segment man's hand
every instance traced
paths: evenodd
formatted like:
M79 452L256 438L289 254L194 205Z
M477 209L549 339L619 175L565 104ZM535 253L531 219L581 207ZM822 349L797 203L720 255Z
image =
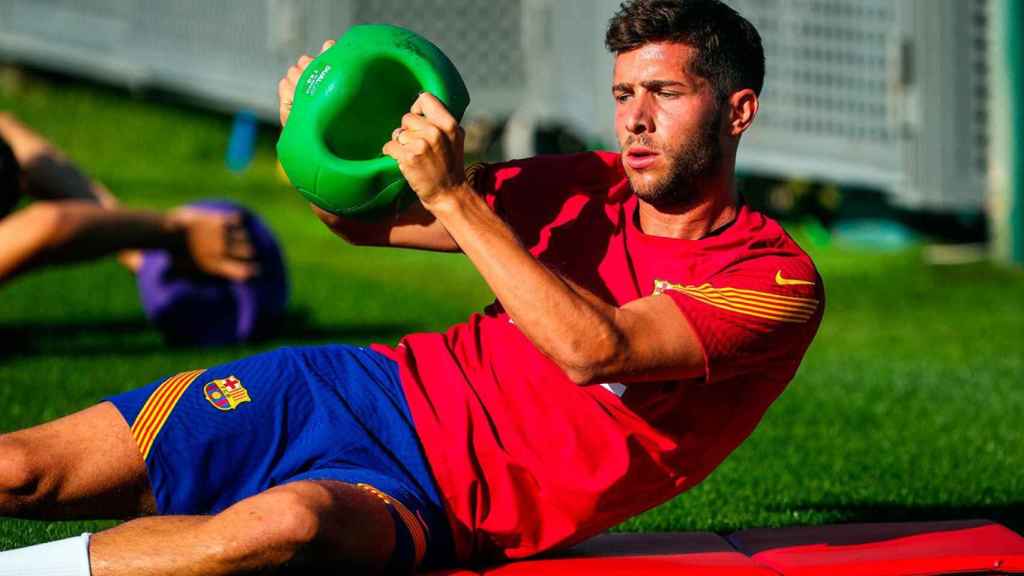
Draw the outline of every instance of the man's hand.
M187 269L191 268L199 272L238 281L246 280L258 273L258 264L254 262L255 252L250 238L243 224L241 213L222 213L206 211L198 208L183 207L173 211L167 216L171 227L180 233L183 241L179 265Z
M456 120L436 97L428 93L422 93L414 103L409 112L403 116L401 126L392 133L392 139L383 146L383 153L397 160L402 173L423 204L428 210L460 188L465 181L464 164L464 133Z
M281 126L284 127L286 123L292 107L296 87L301 76L310 63L314 58L308 54L304 54L299 57L296 64L290 67L284 76L279 82L278 87L279 111ZM326 40L321 47L320 53L322 53L335 44L335 40Z

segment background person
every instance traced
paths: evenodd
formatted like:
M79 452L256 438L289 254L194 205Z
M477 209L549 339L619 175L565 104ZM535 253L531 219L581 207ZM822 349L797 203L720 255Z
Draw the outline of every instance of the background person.
M59 149L10 114L0 112L0 284L30 270L46 266L88 260L119 253L121 262L134 271L140 264L140 249L166 249L175 254L183 268L235 280L243 280L255 274L258 268L249 239L238 214L219 214L190 209L179 209L164 213L121 208L104 185L88 177ZM22 196L34 200L25 207L11 212Z

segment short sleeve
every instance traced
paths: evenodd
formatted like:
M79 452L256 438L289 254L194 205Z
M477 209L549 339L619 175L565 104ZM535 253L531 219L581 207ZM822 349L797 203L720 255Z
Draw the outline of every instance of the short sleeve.
M505 204L502 199L500 182L498 178L502 166L475 162L466 168L465 173L467 181L472 187L485 201L492 210L502 218L506 218Z
M466 168L467 180L497 215L513 228L526 246L533 246L540 240L542 231L549 226L563 224L576 218L585 203L604 207L610 187L624 179L618 169L618 155L603 153L582 153L571 155L543 156L491 164L475 163Z
M680 285L662 281L657 282L654 292L669 295L678 306L697 335L704 350L707 383L714 383L738 376L755 374L790 379L794 374L821 321L824 305L824 292L821 279L808 258L771 258L766 262L753 261L725 270L699 285Z

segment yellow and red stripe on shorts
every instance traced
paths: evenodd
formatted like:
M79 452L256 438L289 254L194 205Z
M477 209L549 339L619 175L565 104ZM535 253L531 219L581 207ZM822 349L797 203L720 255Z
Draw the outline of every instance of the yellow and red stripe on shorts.
M413 543L415 558L414 566L419 566L425 554L427 542L424 524L401 502L369 484L360 483L356 486L379 498L394 510L407 528Z
M173 376L161 383L146 401L131 427L131 433L137 444L144 460L147 459L157 436L189 385L203 373L206 369L200 369L180 373Z

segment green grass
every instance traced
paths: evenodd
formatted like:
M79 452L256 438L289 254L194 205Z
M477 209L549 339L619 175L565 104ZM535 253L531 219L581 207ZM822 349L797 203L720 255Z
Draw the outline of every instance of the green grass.
M828 305L824 323L797 376L750 439L699 487L621 526L625 530L708 530L726 532L746 527L860 521L915 520L990 517L1024 530L1024 444L1021 440L1024 374L1024 275L984 264L942 268L924 266L918 250L875 254L823 247L812 251L827 284ZM168 349L144 320L131 275L108 261L37 273L0 288L0 433L35 424L92 404L105 395L133 388L168 372L215 363L288 343L394 341L407 331L441 329L485 305L491 294L462 256L349 247L328 233L310 214L300 197L278 178L273 159L273 133L262 134L253 166L241 175L228 172L222 165L230 119L171 104L154 102L95 87L0 74L0 109L12 110L51 138L130 206L164 208L200 197L229 197L260 211L285 246L292 282L290 320L282 336L272 342L216 350ZM0 520L0 550L96 529L110 523L47 523Z

